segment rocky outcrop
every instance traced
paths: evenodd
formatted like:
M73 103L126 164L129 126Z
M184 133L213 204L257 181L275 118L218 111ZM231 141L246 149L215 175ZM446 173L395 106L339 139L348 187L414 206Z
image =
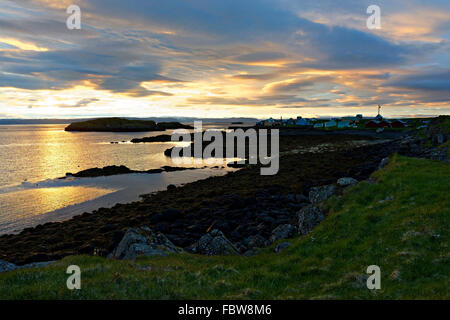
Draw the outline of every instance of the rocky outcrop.
M145 173L150 174L166 172L170 172L188 170L193 170L198 168L192 167L193 168L184 167L180 167L164 166L158 169L150 169L145 171L135 170L130 169L123 165L118 166L112 165L113 166L108 166L101 168L92 168L88 169L75 173L66 173L66 177L59 178L64 179L67 177L95 177L117 175L123 174L140 173Z
M355 185L358 183L358 180L355 179L350 177L344 177L337 180L337 185L343 187L345 187Z
M294 226L290 224L283 224L274 229L269 240L270 245L271 244L279 240L286 239L294 237L297 232L297 228Z
M210 255L231 255L238 254L238 250L236 248L224 235L221 231L215 229L200 238L200 240L193 246L193 252L201 254Z
M336 186L332 184L331 185L327 185L315 187L311 188L310 192L309 193L309 199L312 204L316 204L318 203L326 200L333 195L336 191Z
M313 205L309 205L306 207L301 209L297 214L297 227L299 235L305 235L310 233L321 221L325 219L325 214L317 207Z
M143 227L139 228L128 229L124 236L118 245L114 250L111 257L118 259L135 260L138 255L152 256L159 255L164 256L170 253L179 253L183 251L178 248L161 233L155 232L148 227Z
M0 260L0 273L5 272L11 271L17 269L18 267L16 265L3 260Z

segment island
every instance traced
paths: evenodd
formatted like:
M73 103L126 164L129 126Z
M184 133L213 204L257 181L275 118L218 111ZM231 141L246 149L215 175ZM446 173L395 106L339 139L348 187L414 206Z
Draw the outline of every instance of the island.
M86 121L74 122L65 128L65 131L95 132L132 132L155 131L163 131L173 129L192 129L192 127L178 122L161 122L157 123L151 120L142 120L119 118L103 118L88 120Z

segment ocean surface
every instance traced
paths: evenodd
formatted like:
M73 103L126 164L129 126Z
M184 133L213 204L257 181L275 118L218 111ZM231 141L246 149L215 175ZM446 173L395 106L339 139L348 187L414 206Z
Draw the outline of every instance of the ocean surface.
M163 190L170 184L180 185L213 176L227 174L228 168L204 168L205 162L195 165L200 169L156 174L131 174L106 177L57 179L65 176L68 171L73 173L90 168L111 165L124 165L133 170L145 170L159 168L164 165L178 166L163 154L164 150L177 144L172 142L162 143L149 143L133 144L128 142L133 138L170 134L170 130L162 132L123 133L95 132L64 132L65 124L53 125L0 125L0 234L18 232L24 228L51 221L59 221L67 219L74 215L104 207L111 207L117 203L124 203L139 200L139 195ZM207 124L204 128L224 129L228 124ZM112 145L111 142L120 142Z

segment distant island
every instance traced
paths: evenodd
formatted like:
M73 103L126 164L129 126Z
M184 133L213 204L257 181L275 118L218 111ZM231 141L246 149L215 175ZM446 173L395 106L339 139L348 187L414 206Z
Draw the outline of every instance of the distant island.
M161 122L157 123L152 120L133 120L121 118L99 118L101 119L96 119L78 122L74 122L65 128L65 131L97 132L132 132L155 131L164 131L168 129L193 129L193 127L177 122Z

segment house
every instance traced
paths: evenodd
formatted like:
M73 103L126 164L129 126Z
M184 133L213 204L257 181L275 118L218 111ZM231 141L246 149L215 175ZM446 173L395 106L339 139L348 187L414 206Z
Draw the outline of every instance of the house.
M391 122L388 120L384 120L380 121L376 120L372 120L368 122L365 125L366 128L382 128L389 127L391 126Z
M264 121L264 125L267 126L271 126L275 125L276 121L276 120L271 117L271 118L268 119Z
M350 127L351 122L347 120L342 120L337 123L338 128L346 128Z
M378 114L375 118L377 121L382 121L383 119L384 118L380 115L382 114Z
M291 119L286 120L286 124L289 125L295 125L296 123L296 122L293 118L289 118Z
M297 119L295 123L298 126L306 126L310 124L308 120L301 117L297 117Z
M324 123L316 123L316 125L315 123L313 127L316 128L323 128L324 127Z
M371 120L365 124L365 127L368 128L379 128L379 121L373 120Z
M400 120L395 120L391 122L391 127L394 128L402 128L406 127L406 125L404 121Z
M331 120L326 122L325 123L325 128L335 127L337 126L337 122L335 120Z
M383 128L390 127L391 127L391 121L387 120L383 120L379 122L379 127Z

